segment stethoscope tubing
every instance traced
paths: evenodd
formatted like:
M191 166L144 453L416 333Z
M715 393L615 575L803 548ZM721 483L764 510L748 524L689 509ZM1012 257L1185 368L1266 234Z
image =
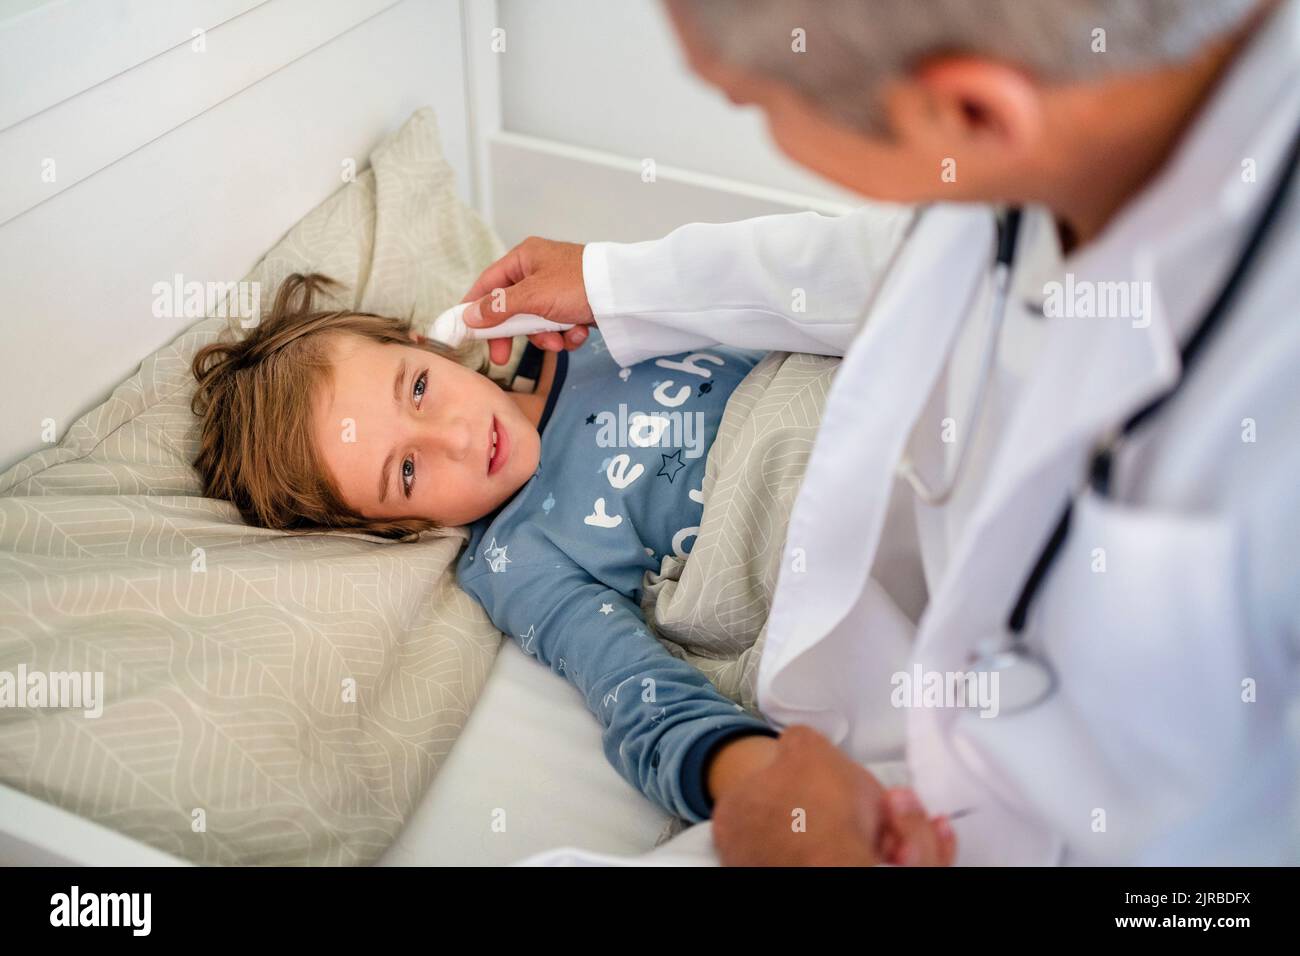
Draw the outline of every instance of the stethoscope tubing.
M1022 215L1021 208L1013 207L1006 214L1004 222L1000 224L998 246L994 264L992 300L988 314L990 326L980 358L976 390L969 407L964 439L960 443L952 470L939 488L932 488L920 475L910 457L906 457L899 463L898 476L908 483L920 501L931 507L938 507L948 503L960 482L977 429L981 421L997 355L1009 298Z

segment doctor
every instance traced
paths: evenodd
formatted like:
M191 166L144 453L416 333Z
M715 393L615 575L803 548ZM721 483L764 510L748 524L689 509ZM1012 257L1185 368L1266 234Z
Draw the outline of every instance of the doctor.
M784 734L727 741L708 764L714 819L670 842L699 847L703 830L724 863L947 862L954 839L960 864L1209 864L1297 861L1297 665L1300 631L1300 190L1286 185L1300 131L1300 0L933 0L875 0L867 16L856 0L668 0L670 13L693 68L738 103L756 102L788 155L870 198L905 203L833 218L807 213L682 228L655 242L575 245L530 238L484 272L467 297L470 324L491 325L519 311L598 326L619 363L718 344L843 355L787 536L759 679L759 706ZM880 847L874 828L885 818L908 821L901 853ZM994 705L951 694L969 674L983 674ZM576 348L586 331L534 336L543 348ZM910 787L884 793L874 780L897 782L903 769Z

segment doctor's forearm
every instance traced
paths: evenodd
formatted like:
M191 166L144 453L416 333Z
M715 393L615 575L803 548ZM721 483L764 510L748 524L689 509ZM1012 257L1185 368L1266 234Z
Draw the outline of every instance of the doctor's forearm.
M703 349L716 344L745 348L843 355L859 328L863 313L911 219L911 211L865 207L843 216L824 216L810 212L760 217L731 223L691 223L660 239L637 243L595 242L583 247L583 276L587 301L613 358L625 366L660 355Z

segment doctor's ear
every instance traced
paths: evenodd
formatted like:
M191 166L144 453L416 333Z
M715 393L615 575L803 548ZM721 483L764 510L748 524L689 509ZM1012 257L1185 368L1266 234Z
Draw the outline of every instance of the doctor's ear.
M1043 91L1022 70L981 58L949 57L921 64L908 78L890 86L884 93L884 102L896 137L905 141L951 144L952 150L988 148L1001 153L1021 154L1032 151L1043 135L1045 123Z

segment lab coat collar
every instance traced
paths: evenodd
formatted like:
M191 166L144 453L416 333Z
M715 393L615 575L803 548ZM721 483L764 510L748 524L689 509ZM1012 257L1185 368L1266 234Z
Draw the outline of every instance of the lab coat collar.
M1180 298L1170 292L1187 277L1186 252L1209 236L1217 237L1224 256L1213 285L1217 289L1236 256L1238 244L1221 240L1246 230L1280 173L1278 167L1300 117L1300 0L1286 0L1261 24L1208 99L1168 162L1095 240L1065 262L1066 272L1090 273L1113 268L1117 280L1127 274L1149 276L1155 284L1155 299L1166 304ZM1203 312L1200 308L1162 308L1153 317L1152 326L1174 344L1184 341ZM1257 175L1249 182L1244 173L1249 162Z
M1187 278L1186 252L1213 237L1222 253L1212 285L1216 292L1239 253L1240 241L1257 214L1281 171L1278 167L1300 118L1300 0L1286 0L1269 16L1230 67L1169 162L1151 183L1116 219L1093 247L1082 251L1079 263L1086 269L1093 253L1105 255L1108 250L1127 251L1135 272L1149 272L1156 285L1156 298L1167 303L1178 298L1172 291ZM1176 344L1186 340L1208 303L1198 303L1199 307L1163 310L1155 319ZM1247 178L1247 165L1255 175Z

